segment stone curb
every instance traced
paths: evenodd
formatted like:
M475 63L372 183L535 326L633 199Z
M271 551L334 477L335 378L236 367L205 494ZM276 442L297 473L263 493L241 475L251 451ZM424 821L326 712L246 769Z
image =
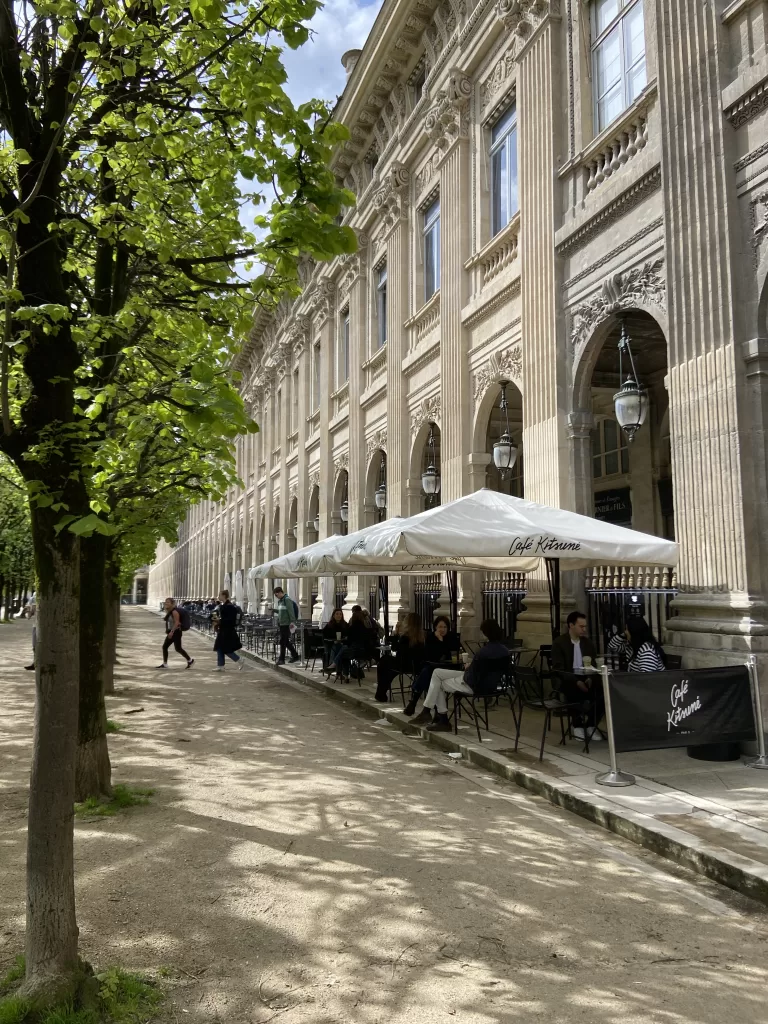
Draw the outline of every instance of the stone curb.
M429 733L404 721L402 716L389 711L390 705L372 703L371 698L352 684L344 692L336 689L323 679L309 677L287 665L278 670L273 662L243 649L241 654L257 664L311 688L331 698L353 704L370 717L385 718L403 732L418 736L448 753L460 753L465 761L499 776L547 800L653 852L747 896L768 905L768 866L709 843L680 829L652 817L621 806L562 780L555 780L544 773L518 764L495 752L461 740L453 733Z

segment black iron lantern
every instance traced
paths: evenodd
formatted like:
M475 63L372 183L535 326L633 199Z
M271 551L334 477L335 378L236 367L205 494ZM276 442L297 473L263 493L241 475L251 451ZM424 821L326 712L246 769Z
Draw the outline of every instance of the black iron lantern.
M493 463L500 472L503 480L514 466L518 454L518 450L511 440L508 411L507 390L509 381L503 380L500 383L501 389L500 410L504 413L505 423L503 432L493 447Z
M634 440L636 434L643 424L647 416L649 404L648 391L639 385L625 322L622 320L619 344L619 381L624 377L624 360L628 362L627 379L613 398L616 418L620 426L625 432L630 443Z
M425 494L432 496L439 493L441 485L441 478L436 466L435 441L433 428L434 424L430 423L430 432L428 441L429 455L429 462L427 467L422 474L422 486Z

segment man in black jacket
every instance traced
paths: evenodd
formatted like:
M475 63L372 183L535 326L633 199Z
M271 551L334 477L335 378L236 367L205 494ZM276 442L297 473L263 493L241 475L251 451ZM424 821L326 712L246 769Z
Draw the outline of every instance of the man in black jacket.
M589 677L574 675L585 667L584 659L588 658L594 667L597 652L595 646L587 634L587 620L584 612L574 611L567 617L567 632L556 639L552 646L552 669L560 674L555 683L569 702L576 703L580 701L590 704L587 726L590 730L590 739L599 740L605 738L595 727L604 715L604 702L601 679L597 676ZM585 724L579 715L573 715L573 733L576 738L585 739Z

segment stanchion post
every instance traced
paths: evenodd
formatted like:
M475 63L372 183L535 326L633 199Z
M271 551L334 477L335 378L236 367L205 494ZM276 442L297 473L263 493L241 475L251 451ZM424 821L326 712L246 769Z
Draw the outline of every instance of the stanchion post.
M758 759L746 766L757 769L768 769L768 758L766 754L765 734L756 657L753 653L749 658L748 666L752 691L756 725L756 730L758 749Z
M596 775L596 783L607 787L622 788L635 785L635 776L622 772L618 768L616 753L609 681L610 671L606 665L602 666L601 673L604 692L606 723L607 724L610 761L610 771Z

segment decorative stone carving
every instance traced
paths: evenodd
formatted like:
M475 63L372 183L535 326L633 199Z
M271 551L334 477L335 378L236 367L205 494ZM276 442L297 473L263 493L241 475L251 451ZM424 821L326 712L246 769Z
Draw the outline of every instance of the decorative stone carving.
M378 449L386 453L387 449L387 433L386 429L381 429L366 439L366 454L369 461L374 454Z
M446 150L458 138L468 136L468 119L466 115L466 109L472 93L472 80L456 67L450 71L448 85L437 94L436 101L426 114L424 122L424 131L440 151Z
M308 479L310 490L315 487L319 487L320 481L320 475L319 471L314 471L309 474Z
M496 7L497 16L511 33L516 37L518 48L533 34L547 16L560 14L560 0L499 0Z
M515 61L511 54L507 54L495 64L490 74L480 86L480 105L483 112L490 106L499 94L503 92L514 69Z
M627 271L611 275L604 280L598 295L572 312L572 320L571 342L575 348L587 340L596 326L613 313L640 303L652 305L666 312L666 281L663 273L664 259L660 257Z
M439 395L435 395L423 400L419 405L411 417L411 433L415 435L425 423L433 423L440 424L441 410L441 400Z
M332 319L335 311L336 291L336 287L333 281L326 279L318 282L316 293L316 311L318 327L322 328L328 320Z
M476 371L474 378L474 398L476 405L480 402L490 386L503 380L512 381L521 379L523 369L522 352L519 344L500 353L492 353L486 364Z
M374 208L378 211L380 218L380 234L379 241L385 236L400 218L406 216L408 205L408 186L410 179L410 171L402 164L395 161L384 179L381 186L374 195Z
M337 475L343 471L348 471L349 465L349 451L344 451L334 458L334 464Z
M294 357L300 356L308 343L311 324L311 318L303 315L298 315L292 318L289 330L289 334L293 350Z
M338 259L343 268L338 291L343 295L348 293L352 285L358 277L366 272L369 238L361 230L356 231L358 242L358 249L355 253L343 255Z

